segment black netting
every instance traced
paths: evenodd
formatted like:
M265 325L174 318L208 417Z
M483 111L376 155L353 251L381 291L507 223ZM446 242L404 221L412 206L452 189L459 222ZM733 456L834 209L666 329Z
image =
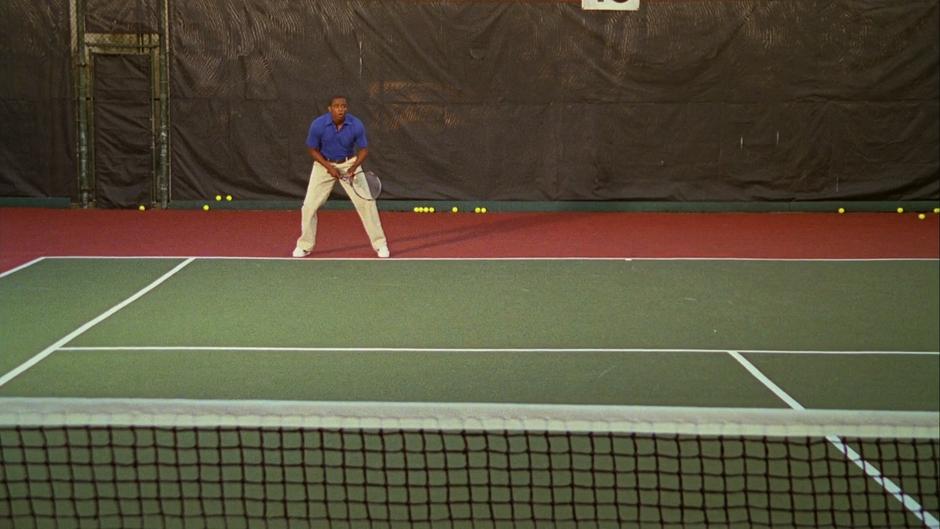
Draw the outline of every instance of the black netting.
M824 438L730 437L561 432L319 429L206 427L200 428L120 427L6 427L0 430L0 523L21 527L388 527L612 528L642 526L669 527L922 527L925 520L938 515L938 439L845 440L845 445L917 503L902 504L890 485L866 474L831 440Z

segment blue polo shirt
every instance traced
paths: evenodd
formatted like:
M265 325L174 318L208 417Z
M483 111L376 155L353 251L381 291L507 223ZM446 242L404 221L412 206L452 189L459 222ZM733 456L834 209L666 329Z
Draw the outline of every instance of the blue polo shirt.
M353 156L357 149L367 148L367 140L364 126L360 120L350 114L346 114L342 125L338 131L332 120L331 113L326 113L314 119L310 126L306 143L309 148L317 149L327 160L342 160Z

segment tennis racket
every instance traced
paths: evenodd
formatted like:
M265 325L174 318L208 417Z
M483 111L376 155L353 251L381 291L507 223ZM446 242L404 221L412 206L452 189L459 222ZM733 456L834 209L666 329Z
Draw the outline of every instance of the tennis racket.
M352 175L342 174L340 178L349 184L355 194L363 199L372 201L376 200L381 193L382 187L381 181L377 175L371 171L364 172L360 171Z

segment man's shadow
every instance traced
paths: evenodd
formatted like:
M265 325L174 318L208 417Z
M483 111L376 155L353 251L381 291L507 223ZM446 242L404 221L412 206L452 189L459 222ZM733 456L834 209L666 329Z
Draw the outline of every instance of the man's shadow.
M394 249L394 256L404 256L426 249L449 244L490 237L496 235L534 228L547 226L565 221L565 216L557 214L540 212L496 220L489 218L481 218L481 223L468 226L462 226L454 228L446 228L428 232L424 232L390 240L390 244ZM344 253L363 248L362 244L344 246L316 252L322 256Z

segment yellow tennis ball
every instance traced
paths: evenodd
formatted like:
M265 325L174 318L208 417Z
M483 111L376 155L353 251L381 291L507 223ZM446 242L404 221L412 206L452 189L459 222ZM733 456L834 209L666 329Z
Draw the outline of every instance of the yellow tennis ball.
M208 204L204 204L202 207L203 210L205 211L209 211L210 207Z
M482 209L481 207L481 213L487 213L487 208L483 207Z
M225 201L232 201L233 199L232 195L226 195L225 199L227 200Z
M434 213L435 212L435 208L433 207L429 207L428 209L430 213Z
M845 209L841 207L839 208L838 209L838 213L841 214L845 213Z
M452 207L451 210L452 213L457 213L459 211L457 207Z
M934 208L933 211L934 214L940 214L940 208Z
M141 211L145 211L146 209L147 208L143 205L141 205L137 208Z
M903 207L898 207L896 211L898 212L896 213L903 213L904 211Z
M923 213L919 213L918 215L918 219L920 220L924 220L926 217L927 216Z
M481 213L481 208L479 207L475 207L474 210L475 213Z
M216 201L220 201L222 200L222 196L220 195L216 195L215 198Z

